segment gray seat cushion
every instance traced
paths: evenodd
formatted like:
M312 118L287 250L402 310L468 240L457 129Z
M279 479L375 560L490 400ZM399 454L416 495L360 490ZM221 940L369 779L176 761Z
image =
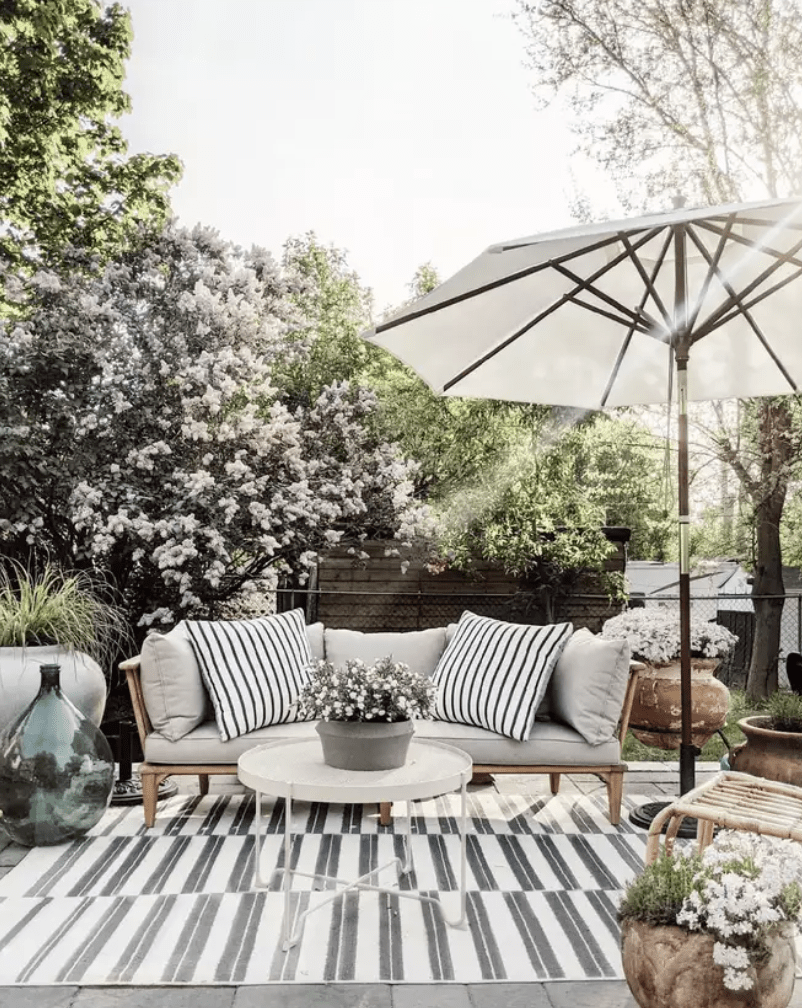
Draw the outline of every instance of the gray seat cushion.
M589 745L579 733L566 725L549 722L536 722L529 740L518 742L482 728L446 722L420 720L415 722L416 737L438 740L455 746L467 752L475 763L494 765L560 765L581 766L614 764L620 761L620 745L614 737L598 745ZM296 722L265 727L226 742L221 742L215 721L207 721L179 740L173 741L156 732L148 736L145 745L145 759L151 763L176 764L234 764L242 753L256 745L281 739L316 737L315 722Z

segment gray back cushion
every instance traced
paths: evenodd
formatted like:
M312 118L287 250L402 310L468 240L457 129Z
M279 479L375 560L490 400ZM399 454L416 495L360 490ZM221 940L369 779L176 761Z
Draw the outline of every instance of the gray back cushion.
M348 659L360 659L369 665L384 657L390 656L394 661L404 663L412 669L431 676L445 648L445 628L434 628L417 631L366 633L352 630L325 628L325 657L336 667L343 667Z

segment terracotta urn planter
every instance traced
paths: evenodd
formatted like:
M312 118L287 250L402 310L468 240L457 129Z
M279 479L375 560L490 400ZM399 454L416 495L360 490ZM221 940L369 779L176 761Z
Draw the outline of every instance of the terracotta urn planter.
M630 728L634 736L644 744L668 750L679 749L681 741L681 708L680 663L676 661L668 664L649 664L639 675L630 720ZM729 690L713 675L720 660L691 658L692 698L692 744L702 747L715 732L725 724L729 708Z
M770 955L750 971L754 984L753 989L733 991L723 985L723 969L713 962L714 939L710 935L688 931L676 926L655 926L642 921L626 920L622 923L621 945L624 974L633 996L640 1008L774 1008L786 1008L792 998L795 975L795 950L793 925L785 921L779 928L772 943Z
M802 787L802 733L774 730L768 727L769 718L762 716L753 716L738 721L739 727L746 737L746 741L735 747L730 758L731 769L773 780Z

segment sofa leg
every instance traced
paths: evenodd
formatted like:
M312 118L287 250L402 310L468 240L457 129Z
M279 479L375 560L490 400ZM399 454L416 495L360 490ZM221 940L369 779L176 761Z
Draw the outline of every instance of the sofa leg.
M144 771L140 770L140 777L142 790L144 818L146 828L154 827L157 808L158 794L158 788L160 781L164 779L167 775Z
M379 820L381 826L390 826L392 823L392 802L381 802L379 805L379 811L380 815Z
M622 768L621 770L613 770L606 775L606 779L608 798L609 818L612 825L616 826L620 824L621 809L623 793L624 772Z
M550 789L552 794L558 794L560 786L561 774L559 773L549 773Z
M209 774L198 774L199 788L199 792L201 796L208 794L209 790Z

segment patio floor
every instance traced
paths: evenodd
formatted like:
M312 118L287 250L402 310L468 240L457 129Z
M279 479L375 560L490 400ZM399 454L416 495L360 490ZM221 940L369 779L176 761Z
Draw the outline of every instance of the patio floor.
M624 981L567 982L542 983L416 984L283 984L213 987L92 987L88 986L0 987L0 1008L181 1008L333 1008L638 1008ZM631 763L624 788L631 795L676 795L678 767L675 763ZM495 778L494 784L480 785L504 793L521 795L540 794L548 786L545 776L508 775ZM564 777L560 793L603 793L605 785L591 775L574 775ZM0 877L24 857L28 850L0 840ZM218 778L212 782L212 792L241 793L243 789L235 778ZM696 781L702 783L718 771L717 763L697 764ZM802 1008L802 983L796 987L789 1008ZM194 778L178 778L183 790L192 793Z

